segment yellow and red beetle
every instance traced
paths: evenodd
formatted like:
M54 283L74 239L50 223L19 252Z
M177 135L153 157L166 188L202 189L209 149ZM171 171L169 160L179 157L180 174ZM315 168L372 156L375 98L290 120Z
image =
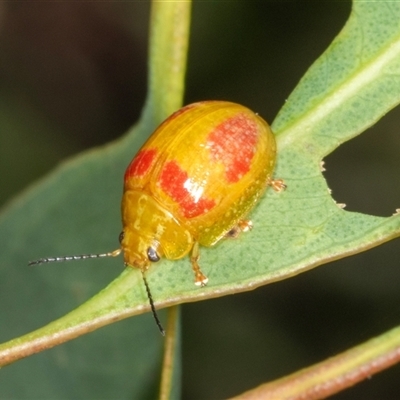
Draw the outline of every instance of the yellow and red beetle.
M164 121L154 132L132 160L125 173L122 206L122 218L123 230L120 236L121 248L109 253L67 257L45 258L29 263L34 264L75 259L115 256L123 252L126 266L138 268L144 273L152 263L163 257L174 261L189 254L194 272L196 285L203 286L209 281L198 266L199 246L213 246L224 237L235 236L240 232L251 228L251 222L244 219L270 185L279 191L285 187L281 180L271 180L276 158L276 145L274 136L268 124L260 117L242 105L223 101L205 101L188 105L177 111ZM146 280L144 280L153 311L154 309Z
M121 243L126 265L147 269L150 263L162 257L172 260L179 259L190 253L197 286L207 284L207 279L198 266L198 246L213 246L230 232L249 226L243 220L264 192L271 178L276 156L276 148L274 136L266 122L247 108L230 102L216 101L206 101L189 105L177 111L159 126L133 159L126 171L122 209L123 231Z

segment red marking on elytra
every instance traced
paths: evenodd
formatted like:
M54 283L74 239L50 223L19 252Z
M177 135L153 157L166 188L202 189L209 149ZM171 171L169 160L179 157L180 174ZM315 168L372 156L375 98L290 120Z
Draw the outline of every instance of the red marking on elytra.
M142 150L137 154L128 167L125 173L125 180L126 180L132 177L143 176L149 169L152 164L157 152L156 149L145 149L147 150Z
M206 213L216 205L214 200L203 197L198 188L193 187L189 177L186 171L182 170L180 166L174 161L169 161L164 166L161 172L159 182L162 189L175 201L179 204L183 214L187 218L192 218Z
M256 123L244 114L240 113L226 120L216 127L209 135L207 139L207 144L210 150L213 161L218 161L223 163L225 167L225 174L226 178L229 183L234 183L240 180L250 169L252 159L256 151L256 147L258 136L258 128Z

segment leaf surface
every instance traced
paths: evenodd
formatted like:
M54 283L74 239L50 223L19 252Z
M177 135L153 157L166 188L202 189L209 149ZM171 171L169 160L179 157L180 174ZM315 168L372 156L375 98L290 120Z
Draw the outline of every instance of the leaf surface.
M377 121L400 102L400 6L395 3L371 3L355 2L349 21L330 47L310 69L288 100L273 124L279 148L276 176L284 179L289 188L283 193L268 192L251 215L255 229L236 240L224 241L215 247L201 250L201 266L209 278L209 286L199 289L194 286L189 260L185 258L174 262L164 260L149 270L148 279L158 309L183 302L196 301L247 290L294 275L319 265L372 247L398 236L400 232L400 219L398 215L385 218L344 211L332 200L320 167L320 161L342 143L357 135ZM40 266L28 269L25 262L45 256L102 252L117 248L120 229L120 203L123 173L128 163L155 126L148 113L139 125L119 141L79 156L62 165L49 176L23 194L5 209L0 217L0 235L3 239L0 246L2 324L1 339L5 341L25 333L12 328L20 318L26 319L26 330L35 329L62 315L95 295L76 310L40 330L0 347L3 357L25 346L30 349L44 341L55 344L123 318L149 311L149 306L139 270L126 269L101 292L94 294L115 277L122 266L122 258ZM85 349L96 345L99 352L110 352L107 357L99 357L99 369L107 376L94 395L119 386L122 393L130 388L132 398L145 398L150 384L142 384L156 368L161 344L150 314L117 324L52 350L52 360L60 369L72 367L71 383L58 381L68 387L65 397L84 398L84 392L74 393L74 379L90 382L91 368L85 368ZM128 352L116 355L112 353L113 344L122 340L127 343ZM27 380L32 364L29 359L17 364ZM17 389L4 386L0 395L18 397ZM134 385L123 368L136 364ZM140 363L129 362L133 353ZM12 374L17 365L12 365L6 372ZM46 310L46 315L36 312L41 308Z

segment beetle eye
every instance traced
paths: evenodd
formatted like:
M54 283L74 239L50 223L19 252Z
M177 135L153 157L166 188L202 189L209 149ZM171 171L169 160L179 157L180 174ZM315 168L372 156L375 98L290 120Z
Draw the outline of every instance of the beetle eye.
M122 231L119 235L119 242L121 245L124 238L124 231Z
M158 255L156 251L153 247L149 247L147 250L147 254L148 258L151 262L158 262L160 260L160 256Z

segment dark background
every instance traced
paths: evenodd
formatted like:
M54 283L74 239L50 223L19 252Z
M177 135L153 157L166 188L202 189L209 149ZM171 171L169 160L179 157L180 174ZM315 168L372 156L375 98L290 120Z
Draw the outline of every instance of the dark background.
M0 3L0 201L1 205L69 156L120 137L138 118L145 97L149 6L146 2L122 3L16 3ZM399 324L400 302L398 258L400 254L397 240L368 252L335 262L285 281L266 286L251 292L183 306L183 397L189 399L220 398L230 396L322 360L379 334ZM326 48L344 24L350 12L350 2L276 2L243 0L232 2L195 2L193 9L192 34L188 65L186 103L208 99L226 99L247 105L271 122L299 80L313 62ZM398 181L400 138L398 132L400 113L396 108L375 126L352 141L344 144L326 159L326 176L336 201L347 204L347 209L386 217L400 207L400 188ZM398 366L332 398L341 399L394 399L400 396Z

